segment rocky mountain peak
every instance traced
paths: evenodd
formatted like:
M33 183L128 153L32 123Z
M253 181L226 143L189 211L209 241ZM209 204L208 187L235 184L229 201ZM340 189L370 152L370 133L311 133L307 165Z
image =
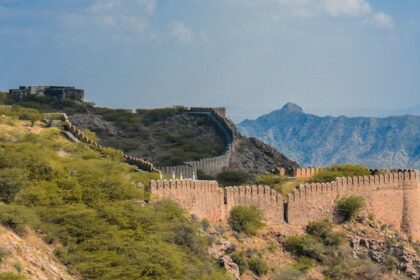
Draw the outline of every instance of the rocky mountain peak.
M281 110L282 112L287 113L304 113L303 109L298 105L294 103L290 102L289 102L283 106Z

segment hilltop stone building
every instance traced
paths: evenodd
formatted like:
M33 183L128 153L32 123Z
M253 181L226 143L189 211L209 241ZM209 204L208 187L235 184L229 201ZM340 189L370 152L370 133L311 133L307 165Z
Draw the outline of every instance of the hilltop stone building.
M39 96L54 97L58 99L70 99L82 102L84 99L84 90L78 89L74 87L56 86L20 86L19 89L10 89L9 94L21 97L29 96L33 95L34 96Z

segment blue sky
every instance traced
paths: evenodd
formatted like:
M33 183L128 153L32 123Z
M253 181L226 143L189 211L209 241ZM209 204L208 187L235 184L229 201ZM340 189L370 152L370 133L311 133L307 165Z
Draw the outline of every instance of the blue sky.
M307 111L319 114L382 115L420 105L420 1L416 0L253 0L99 0L0 0L0 88L4 89L29 84L48 84L73 85L86 90L87 99L106 106L129 108L159 107L179 104L191 106L227 106L233 119L254 118L260 114L279 108L288 101L296 102Z

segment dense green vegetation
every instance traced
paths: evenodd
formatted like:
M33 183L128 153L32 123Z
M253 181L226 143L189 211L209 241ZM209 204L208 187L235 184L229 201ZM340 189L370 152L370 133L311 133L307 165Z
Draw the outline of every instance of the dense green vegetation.
M247 250L249 251L239 251L234 253L230 255L233 261L238 265L240 272L241 276L245 271L250 270L257 276L261 276L267 273L269 269L269 268L266 262L262 259L261 254L258 252L251 250Z
M343 222L350 220L356 216L364 206L364 198L360 196L352 195L351 196L345 197L342 198L337 201L335 208L335 210L338 215L341 219Z
M26 279L22 276L14 273L8 272L0 272L0 280L23 280Z
M265 185L269 186L284 196L294 191L299 184L303 182L297 179L293 179L285 176L281 176L273 174L265 174L263 175L257 176L257 184L260 185Z
M207 116L195 116L185 124L182 118L174 120L185 109L181 107L176 107L157 109L139 109L134 113L130 110L95 107L93 103L82 103L70 100L59 100L49 97L30 96L21 98L9 96L8 94L0 93L0 103L37 109L41 112L65 112L69 114L84 113L91 113L100 116L105 120L111 122L117 131L117 135L113 135L104 129L92 128L99 138L99 142L105 146L116 148L151 161L158 166L164 166L179 165L185 162L220 155L226 146L223 140L219 135L216 140L200 138L201 131L189 129L188 124L196 128L201 127L206 130L214 124Z
M246 172L238 170L227 170L217 174L216 179L222 186L239 186L251 181L251 177Z
M337 177L360 176L368 176L371 174L370 170L366 167L362 165L354 164L347 164L343 165L334 165L330 167L323 169L317 174L311 178L309 182L313 182L314 183L318 182L320 183L324 182L325 183L334 181Z
M266 225L262 222L263 218L263 214L261 210L253 206L240 205L232 208L230 214L229 222L233 230L240 233L242 232L246 234L251 235L255 234L258 230L264 227Z
M333 231L333 225L327 220L322 220L308 224L306 228L306 234L290 236L285 240L284 245L285 249L292 253L298 258L298 262L294 266L284 269L284 275L277 275L274 279L294 279L288 276L294 276L299 277L304 275L305 271L314 264L309 261L312 260L324 266L323 273L328 279L382 279L384 271L377 265L365 259L355 259L350 248L343 245L346 238L345 233ZM304 263L301 262L304 257Z
M120 158L98 153L89 149L86 145L71 143L64 139L57 128L41 129L36 133L30 133L10 117L0 117L0 124L7 124L9 128L0 130L0 200L7 203L0 207L0 222L23 236L28 226L43 233L44 240L57 246L55 253L58 258L73 271L80 273L84 279L226 279L225 275L220 269L208 256L206 249L207 241L198 235L198 224L189 221L183 211L169 200L144 205L138 202L144 198L143 186L147 185L150 179L158 179L158 174L142 173L136 172L135 168L122 162Z

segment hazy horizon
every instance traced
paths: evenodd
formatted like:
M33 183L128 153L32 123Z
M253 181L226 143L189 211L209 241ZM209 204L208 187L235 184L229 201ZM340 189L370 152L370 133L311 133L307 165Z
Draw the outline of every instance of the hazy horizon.
M0 0L0 88L6 90L20 85L43 84L72 85L86 90L86 99L102 106L117 108L150 108L176 105L197 106L225 106L233 120L252 119L280 108L287 102L297 103L307 112L319 115L380 116L420 112L420 2L415 0L401 2L372 0L223 0L204 1L116 0L42 0L38 1Z

